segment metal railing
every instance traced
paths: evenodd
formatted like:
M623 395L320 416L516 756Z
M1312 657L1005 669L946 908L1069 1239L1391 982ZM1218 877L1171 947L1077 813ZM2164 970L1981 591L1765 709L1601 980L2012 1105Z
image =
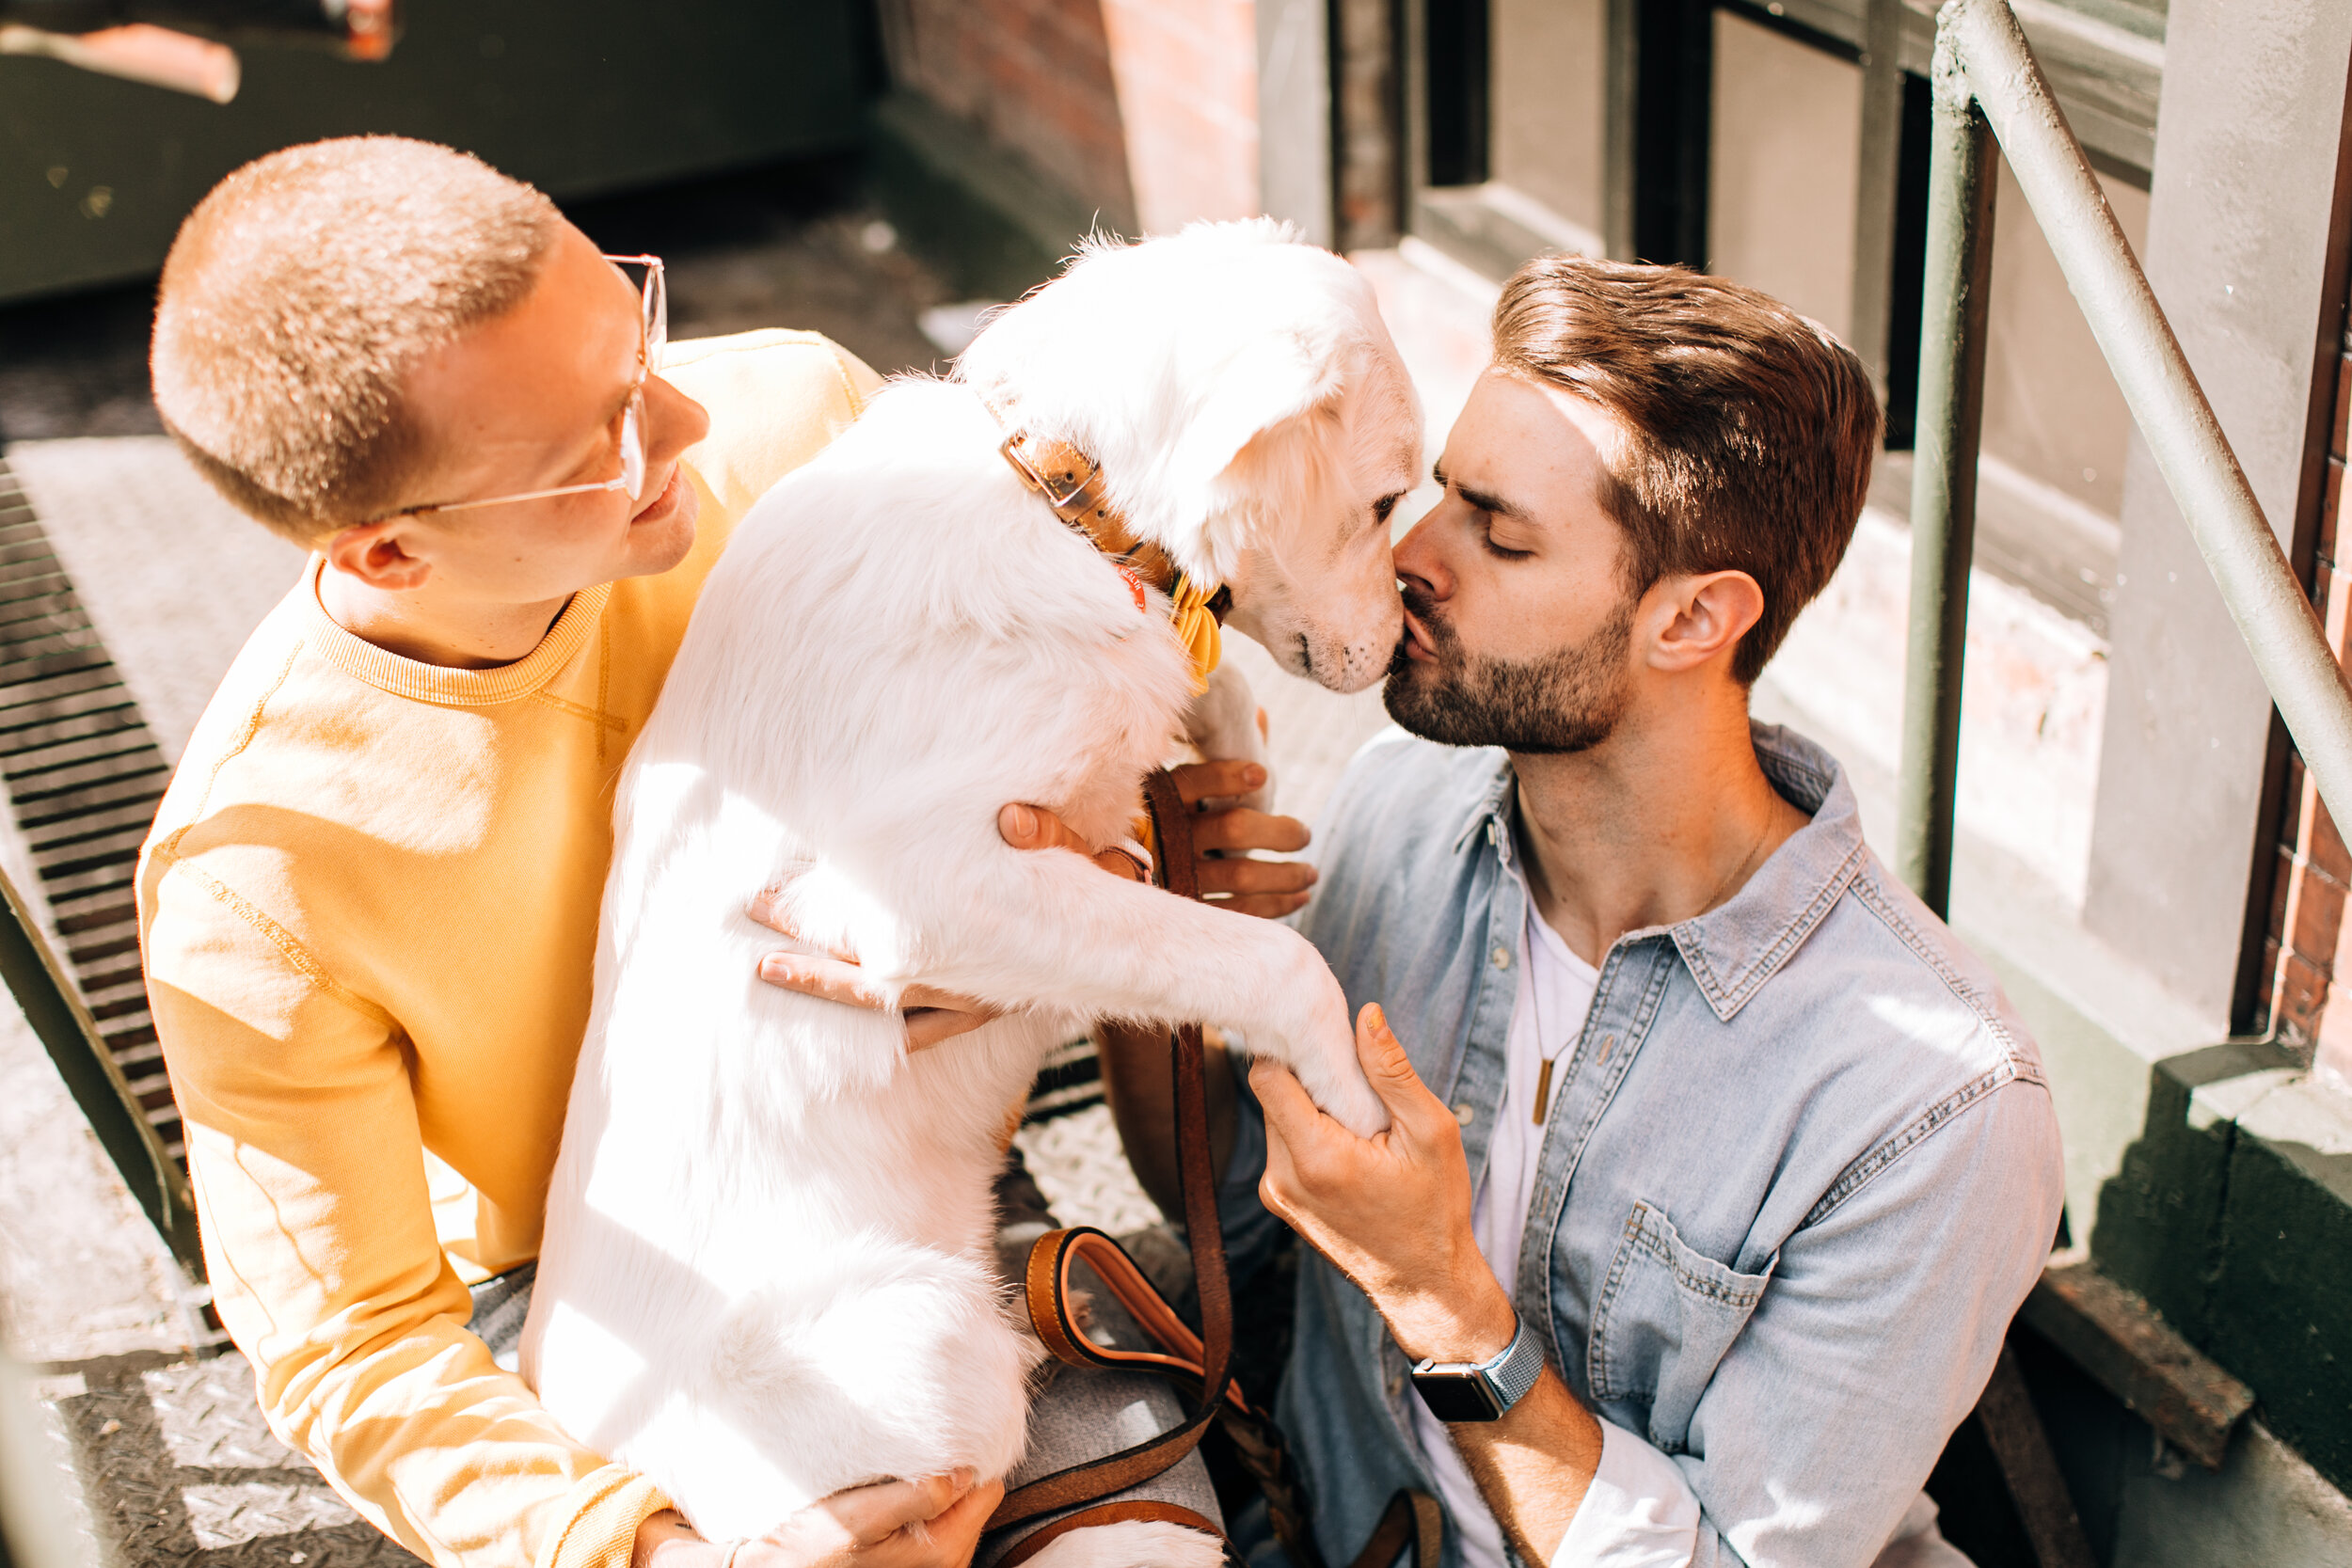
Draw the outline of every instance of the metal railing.
M2352 823L2352 687L2329 647L2319 618L2277 540L2006 0L1948 0L1939 12L1932 67L1933 133L1912 523L1914 549L1896 870L1940 916L1948 911L1965 626L1984 385L1987 297L1994 219L1994 138L2041 227L2313 781L2335 821Z
M2352 805L2352 691L2310 600L2268 525L2074 135L2059 108L2007 0L1948 0L1939 10L1931 67L1933 109L1912 511L1912 573L1896 852L1896 871L1939 917L1949 913L1966 622L1983 407L1997 156L2006 157L2322 797L2340 822ZM2013 1357L2005 1351L1976 1413L2042 1568L2086 1568L2094 1560Z

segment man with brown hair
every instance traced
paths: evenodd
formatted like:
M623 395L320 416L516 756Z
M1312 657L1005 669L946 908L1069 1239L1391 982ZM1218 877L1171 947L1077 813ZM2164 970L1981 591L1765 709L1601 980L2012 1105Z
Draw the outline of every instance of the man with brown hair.
M137 876L147 989L181 1110L216 1307L255 1369L267 1418L373 1525L445 1568L958 1568L999 1494L991 1478L918 1477L840 1494L732 1548L694 1537L654 1487L561 1428L475 1331L469 1288L532 1259L589 998L615 774L652 706L702 582L738 515L855 418L879 378L817 334L769 330L668 349L660 261L605 257L540 194L448 148L377 136L291 148L232 173L189 217L164 269L152 354L157 406L193 462L236 505L315 552L300 581L251 638L199 723L157 816Z
M1360 1008L1359 1051L1393 1126L1363 1141L1319 1114L1288 1072L1261 1061L1221 1117L1228 1240L1244 1269L1286 1220L1321 1254L1301 1259L1295 1343L1279 1401L1328 1561L1351 1559L1397 1491L1435 1493L1452 1521L1444 1568L1666 1564L1854 1568L1965 1561L1938 1537L1922 1486L1948 1435L1973 1404L2053 1239L2062 1196L2058 1130L2034 1048L1982 964L1887 874L1862 841L1853 793L1826 752L1748 717L1749 686L1840 560L1862 507L1881 420L1862 365L1824 333L1756 291L1678 270L1554 257L1522 267L1496 308L1493 354L1438 465L1444 497L1396 548L1408 615L1385 697L1397 724L1352 764L1321 829L1320 887L1300 919ZM1105 1065L1131 1158L1156 1193L1173 1186L1155 1042L1114 1035Z

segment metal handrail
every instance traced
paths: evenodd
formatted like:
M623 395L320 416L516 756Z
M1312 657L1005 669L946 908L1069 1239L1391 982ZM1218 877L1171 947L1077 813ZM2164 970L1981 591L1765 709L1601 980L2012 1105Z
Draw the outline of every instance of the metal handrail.
M2336 821L2352 823L2352 689L2304 589L2282 551L2007 0L1947 0L1939 12L1932 68L1934 125L1912 526L1914 556L1897 852L1897 872L1941 916L1948 902L1967 591L1983 392L1986 288L1992 238L1993 138L1997 140L2318 790Z

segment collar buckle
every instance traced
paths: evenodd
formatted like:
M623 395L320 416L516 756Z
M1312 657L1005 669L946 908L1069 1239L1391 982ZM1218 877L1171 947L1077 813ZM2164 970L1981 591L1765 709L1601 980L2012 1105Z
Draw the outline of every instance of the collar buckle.
M1059 484L1034 467L1024 449L1028 438L1026 430L1017 430L1007 436L1000 445L999 452L1029 489L1041 495L1057 513L1065 512L1078 505L1099 476L1099 471L1089 464L1086 472L1071 476Z

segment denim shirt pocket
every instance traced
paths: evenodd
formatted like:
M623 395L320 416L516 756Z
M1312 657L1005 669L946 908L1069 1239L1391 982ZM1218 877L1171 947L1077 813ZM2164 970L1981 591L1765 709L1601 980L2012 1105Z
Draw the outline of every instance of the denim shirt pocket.
M1777 1253L1759 1274L1741 1274L1695 1251L1683 1242L1663 1210L1646 1201L1635 1202L1595 1307L1588 1348L1588 1384L1597 1403L1629 1402L1648 1405L1647 1440L1667 1453L1682 1452L1695 1406L1722 1359L1750 1317L1777 1262Z

